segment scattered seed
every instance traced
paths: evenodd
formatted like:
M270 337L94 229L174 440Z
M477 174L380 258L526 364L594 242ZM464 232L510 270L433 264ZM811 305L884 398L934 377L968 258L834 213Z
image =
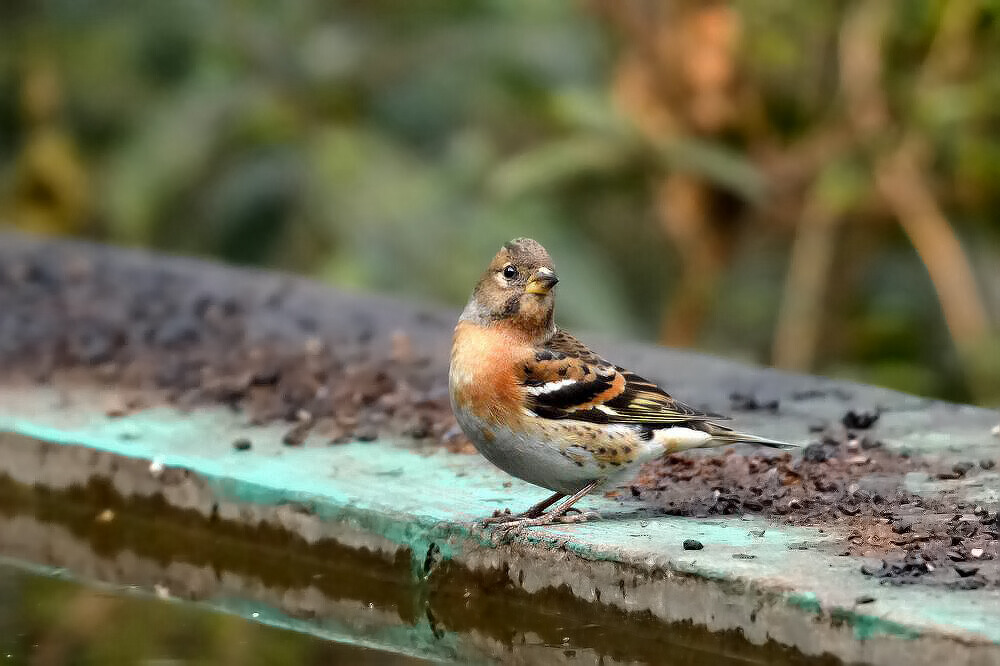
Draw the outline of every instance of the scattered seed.
M809 462L816 463L820 463L828 460L831 456L826 446L819 442L815 442L806 446L803 452L803 459Z
M972 590L979 589L985 586L986 582L983 578L976 576L971 576L966 578L961 578L950 585L953 589L966 590Z
M892 526L892 531L899 534L904 534L910 532L912 529L913 524L911 520L904 519L896 521Z
M952 468L953 471L960 476L964 476L968 472L974 467L974 463L967 461L960 461L962 462L955 463Z
M956 564L952 566L958 575L963 578L969 577L975 575L979 570L979 566L967 564Z
M883 442L879 440L870 438L866 435L861 438L860 442L862 450L870 450L880 448L883 446Z
M287 446L301 446L306 440L314 424L311 420L306 420L299 423L287 432L282 439L283 444Z
M862 574L869 576L877 576L881 574L886 568L884 562L881 566L877 566L869 564L862 565L861 570Z
M683 550L693 551L700 550L704 548L703 544L699 541L692 539L688 539L683 542Z
M845 514L851 516L857 515L860 511L860 508L856 505L843 502L837 505L838 509Z
M852 409L847 411L842 418L842 423L846 428L863 430L870 428L877 422L880 417L880 410L868 411L861 410L857 411Z
M775 399L765 400L761 400L752 394L739 392L734 392L729 395L731 407L734 411L751 411L764 410L773 412L777 412L780 404L779 400Z

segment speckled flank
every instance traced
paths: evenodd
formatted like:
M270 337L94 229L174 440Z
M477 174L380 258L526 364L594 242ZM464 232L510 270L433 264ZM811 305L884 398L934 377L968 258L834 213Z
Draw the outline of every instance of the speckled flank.
M588 464L595 464L602 469L609 465L614 466L621 466L640 461L640 454L645 452L648 447L640 438L636 430L627 426L611 427L602 427L584 423L568 423L556 421L552 423L543 423L538 426L541 434L550 439L560 448L564 455L574 456Z
M640 464L664 453L659 442L644 440L637 429L629 426L601 426L586 423L543 419L531 419L524 422L520 431L515 433L509 428L479 417L475 413L456 404L455 412L459 422L483 456L502 470L518 478L553 491L573 493L594 479L618 479L635 474Z

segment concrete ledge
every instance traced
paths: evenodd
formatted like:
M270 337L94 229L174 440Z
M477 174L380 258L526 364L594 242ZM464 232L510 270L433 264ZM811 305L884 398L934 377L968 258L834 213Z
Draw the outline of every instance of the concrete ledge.
M17 511L0 520L0 555L68 569L82 576L119 584L157 584L178 596L196 598L234 612L247 612L247 599L267 607L271 622L427 657L463 661L489 660L514 649L524 663L550 663L555 652L536 636L519 647L510 635L532 635L530 608L553 595L580 614L618 612L630 622L652 622L667 643L679 622L715 632L736 632L768 653L770 663L792 663L804 655L878 664L991 664L1000 660L1000 590L955 591L919 586L885 586L860 573L860 560L838 555L841 536L818 528L793 528L754 518L694 519L655 515L640 502L594 498L588 504L605 515L601 522L533 531L502 546L472 522L504 506L526 506L539 498L539 490L503 475L476 456L454 454L401 439L328 446L316 439L294 448L281 445L288 424L252 425L228 408L204 406L188 411L156 406L112 418L105 414L116 387L27 384L11 379L0 383L0 476L17 492L52 492L68 502L123 502L121 512L146 501L232 532L236 541L281 533L279 551L366 559L404 594L365 615L363 599L336 600L335 589L305 585L290 593L254 583L251 573L213 580L210 568L193 566L180 551L165 562L133 552L134 544L107 557L88 553L88 539L60 527L59 521ZM767 435L803 440L812 421L837 418L850 403L882 406L881 437L888 447L943 461L995 455L996 441L988 434L1000 417L995 411L939 403L879 389L740 366L715 359L631 345L609 351L624 364L651 368L653 378L684 388L682 397L724 410L731 390L749 390L786 399L780 414L744 413L734 423ZM366 321L387 316L386 328L415 327L414 339L433 367L446 357L448 316L418 316L419 309L393 305L392 315L367 315L366 299L341 296L307 283L177 260L157 261L157 270L212 276L213 288L266 291L261 285L283 284L294 307L316 312L337 312L327 302L347 298ZM929 482L920 491L961 493L971 501L997 501L997 474L982 474L973 481ZM610 648L581 630L571 642L587 660L642 660L641 646ZM97 249L103 259L142 269L145 256ZM494 608L513 603L526 614L480 622ZM37 251L37 243L21 239L0 248L0 254ZM242 436L253 440L253 451L238 452L229 444ZM345 335L354 324L331 315L329 325ZM681 543L691 537L703 542L704 551L684 551Z

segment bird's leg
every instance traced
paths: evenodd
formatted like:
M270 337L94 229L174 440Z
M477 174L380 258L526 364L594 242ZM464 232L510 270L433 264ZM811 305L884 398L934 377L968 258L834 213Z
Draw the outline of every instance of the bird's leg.
M557 492L549 497L537 503L522 513L516 514L511 513L509 509L495 512L493 516L482 521L483 526L495 523L502 523L519 520L525 518L535 518L541 515L550 506L565 496L565 494Z
M566 512L572 508L575 503L601 485L602 480L595 480L588 484L576 493L563 501L551 510L537 517L523 517L505 521L499 528L504 531L534 526L547 525L555 523L569 523L584 522L591 516L584 512L571 517L565 517Z

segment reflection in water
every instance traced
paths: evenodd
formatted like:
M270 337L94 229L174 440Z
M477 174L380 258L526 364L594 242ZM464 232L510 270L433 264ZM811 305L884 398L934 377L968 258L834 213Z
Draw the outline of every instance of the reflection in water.
M38 666L144 664L280 665L343 664L409 664L428 663L414 658L327 641L306 634L275 628L228 614L218 613L190 604L163 601L118 590L97 589L0 565L0 664L28 664Z

